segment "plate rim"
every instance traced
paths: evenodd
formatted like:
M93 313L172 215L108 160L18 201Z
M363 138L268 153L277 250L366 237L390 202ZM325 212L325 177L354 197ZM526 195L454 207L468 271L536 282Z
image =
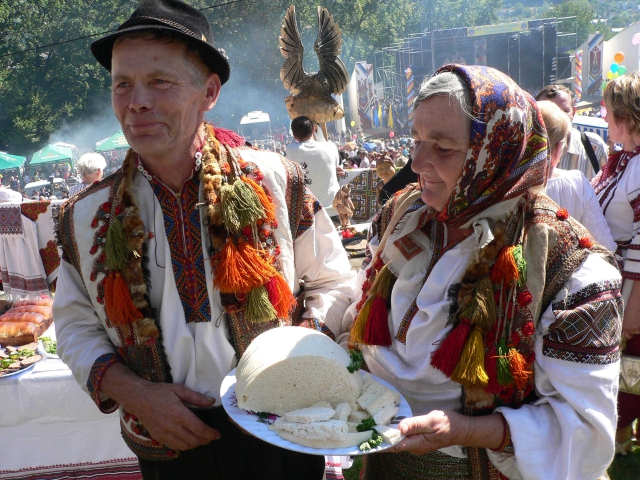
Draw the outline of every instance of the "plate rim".
M385 442L383 444L368 451L361 451L357 446L328 449L319 449L308 447L292 442L281 437L274 433L278 440L277 443L258 436L254 432L249 431L250 434L272 445L301 453L317 455L342 456L351 456L366 455L381 452L393 446ZM239 407L230 405L230 394L235 395L236 375L236 367L225 376L222 382L220 392L222 406L233 421L243 428L245 426L239 425L238 416L232 409L240 410L247 412ZM363 375L365 381L367 375L372 377L377 381L399 393L401 398L400 405L413 415L410 405L399 391L389 383L373 374L365 370L360 370ZM408 418L410 415L406 415L401 418ZM397 428L395 425L391 428Z
M28 366L14 372L6 374L0 376L0 381L5 378L21 374L30 370L34 368L37 363L41 362L44 358L44 357L39 360L35 362Z

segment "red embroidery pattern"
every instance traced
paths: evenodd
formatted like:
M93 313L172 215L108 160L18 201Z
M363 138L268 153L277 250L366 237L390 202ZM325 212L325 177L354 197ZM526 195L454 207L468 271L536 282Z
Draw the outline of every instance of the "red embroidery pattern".
M49 240L46 247L39 250L40 254L47 277L53 273L60 265L60 258L58 254L58 250L56 245L54 241Z
M40 214L46 213L50 203L49 201L38 201L36 202L26 202L21 204L21 211L23 215L35 222L38 218Z

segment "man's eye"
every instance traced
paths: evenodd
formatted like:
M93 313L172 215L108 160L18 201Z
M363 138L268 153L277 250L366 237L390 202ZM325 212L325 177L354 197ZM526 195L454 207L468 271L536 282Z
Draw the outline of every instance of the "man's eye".
M127 82L121 82L114 86L114 90L118 93L120 93L124 91L125 89L129 87L129 83Z

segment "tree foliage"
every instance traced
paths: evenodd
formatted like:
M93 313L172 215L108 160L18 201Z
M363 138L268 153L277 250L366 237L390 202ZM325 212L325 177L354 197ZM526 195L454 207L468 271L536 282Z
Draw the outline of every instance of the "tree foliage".
M81 126L106 110L109 103L110 75L97 63L88 49L93 37L69 41L114 30L131 14L137 4L135 0L15 0L7 3L0 0L0 150L29 156L48 142L51 135L64 125ZM244 0L233 2L222 0L187 0L194 6L201 9L211 22L215 44L225 49L232 65L232 78L223 88L221 97L211 116L212 121L234 129L242 116L250 110L267 110L277 125L289 123L283 100L288 94L278 79L283 60L278 48L278 37L285 12L292 0ZM373 64L375 52L414 33L427 30L495 23L502 0L381 0L301 0L295 3L299 25L305 48L304 68L311 73L318 68L313 46L317 32L317 5L325 6L338 22L343 32L342 58L351 72L356 61L366 60ZM111 135L112 131L93 132L99 139Z
M593 22L596 18L596 13L588 0L563 0L562 2L552 6L545 14L543 18L549 18L576 17L572 19L563 20L562 25L562 30L568 32L576 32L577 39L576 46L580 45L587 40L589 34L595 32L601 26Z

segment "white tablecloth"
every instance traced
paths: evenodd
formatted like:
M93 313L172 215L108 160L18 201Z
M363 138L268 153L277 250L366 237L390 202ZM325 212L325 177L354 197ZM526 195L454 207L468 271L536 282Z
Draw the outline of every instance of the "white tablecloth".
M101 413L86 393L80 389L67 366L58 359L44 359L36 364L32 370L13 376L0 378L0 436L2 443L0 450L0 479L7 479L102 478L135 479L140 478L136 458L121 438L118 414L105 415Z

